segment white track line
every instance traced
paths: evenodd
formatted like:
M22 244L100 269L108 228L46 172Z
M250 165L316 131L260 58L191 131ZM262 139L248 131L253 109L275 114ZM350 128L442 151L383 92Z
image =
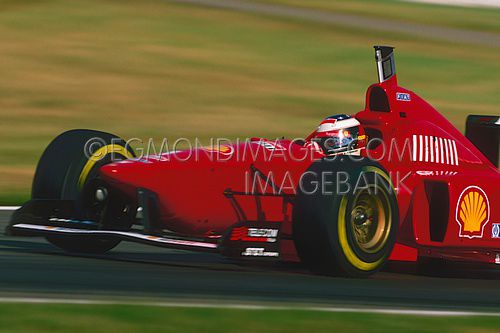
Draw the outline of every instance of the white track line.
M0 206L0 211L14 211L20 208L20 206Z
M310 306L288 306L228 303L220 303L200 302L196 303L180 302L166 302L120 301L104 300L82 299L64 299L17 297L0 297L0 303L44 304L59 304L82 305L125 305L142 306L165 307L196 308L233 309L248 310L289 310L312 311L330 312L339 313L366 313L377 314L400 315L423 316L477 316L500 317L500 312L457 311L449 310L432 310L410 309L380 308L358 308Z
M496 0L403 0L409 2L415 2L431 4L446 5L456 6L471 7L483 7L500 8L500 1Z

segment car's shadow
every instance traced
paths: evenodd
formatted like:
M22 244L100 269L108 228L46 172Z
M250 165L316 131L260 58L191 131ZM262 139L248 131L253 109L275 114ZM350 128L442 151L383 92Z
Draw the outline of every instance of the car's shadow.
M439 269L431 270L427 269L424 271L419 271L418 265L416 263L408 262L389 262L384 269L384 271L401 274L407 274L431 277L442 278L467 279L477 279L500 280L500 265L490 264L464 263L462 262L445 262Z
M163 265L175 267L192 268L219 271L265 271L298 274L311 274L301 263L293 262L243 262L226 258L218 254L165 249L164 253L161 249L154 251L147 251L148 247L140 247L140 251L133 251L119 247L106 254L67 253L48 243L37 241L10 239L0 239L0 252L8 252L68 257L87 258L91 259L137 263L151 265ZM485 265L454 263L447 263L445 268L438 271L422 273L418 271L416 264L411 262L390 262L384 267L383 272L411 276L419 276L460 279L475 279L500 280L500 265Z

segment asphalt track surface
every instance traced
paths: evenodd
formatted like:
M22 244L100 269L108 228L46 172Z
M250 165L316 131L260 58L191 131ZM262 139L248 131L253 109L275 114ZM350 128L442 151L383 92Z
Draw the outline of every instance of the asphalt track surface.
M479 270L468 267L454 267L449 277L432 277L415 275L413 265L390 265L386 270L369 279L347 279L312 275L298 264L251 265L233 262L218 255L151 247L133 243L123 243L106 255L85 255L67 254L38 238L16 238L0 235L0 298L11 297L45 297L61 299L81 298L92 299L124 299L131 300L230 302L268 304L287 304L344 307L389 307L399 309L426 309L459 311L476 310L500 312L500 267L490 267ZM0 227L4 229L10 213L0 211Z
M471 44L500 47L500 34L496 33L484 32L453 28L435 26L397 21L372 17L367 17L306 8L302 8L283 5L260 3L255 1L233 0L165 0L168 2L187 5L202 6L208 8L236 11L312 22L336 26L340 26L383 33L387 32L431 39L455 43ZM382 41L386 39L381 33L380 40Z

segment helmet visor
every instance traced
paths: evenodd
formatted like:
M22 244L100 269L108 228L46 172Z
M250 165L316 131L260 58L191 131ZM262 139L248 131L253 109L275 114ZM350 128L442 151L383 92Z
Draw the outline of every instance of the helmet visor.
M359 128L357 127L352 127L340 130L333 132L327 133L327 136L318 137L314 139L322 148L326 154L331 154L356 149L357 145L356 143L358 138Z

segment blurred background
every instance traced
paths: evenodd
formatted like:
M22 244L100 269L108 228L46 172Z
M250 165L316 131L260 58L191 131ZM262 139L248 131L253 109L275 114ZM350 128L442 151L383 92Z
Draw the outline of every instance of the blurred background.
M140 0L0 0L0 205L18 205L29 198L31 183L38 159L51 140L63 131L76 128L90 128L113 133L123 137L155 141L198 138L209 145L210 138L303 137L311 132L324 117L340 113L353 114L364 108L366 87L377 81L373 44L395 46L399 84L421 95L463 132L467 114L500 115L500 0ZM407 332L497 332L500 324L498 269L486 277L475 270L448 277L431 277L408 274L407 267L391 267L370 279L357 280L313 275L293 263L269 267L243 265L212 254L154 248L126 242L106 256L63 253L42 240L8 238L0 235L0 333L27 332L188 332ZM0 212L0 233L12 212ZM317 306L328 306L319 312Z
M125 138L160 139L224 137L228 138L260 136L274 138L279 136L300 137L306 135L326 116L338 113L351 114L363 109L365 88L377 80L372 45L386 44L396 46L396 60L400 84L422 96L463 131L466 114L499 114L500 96L500 16L499 1L479 0L476 4L488 4L493 7L453 6L390 0L263 0L259 1L201 0L183 1L1 0L0 9L0 204L17 204L28 198L36 162L50 140L63 131L74 128L91 128L114 133ZM438 0L443 3L472 1Z

